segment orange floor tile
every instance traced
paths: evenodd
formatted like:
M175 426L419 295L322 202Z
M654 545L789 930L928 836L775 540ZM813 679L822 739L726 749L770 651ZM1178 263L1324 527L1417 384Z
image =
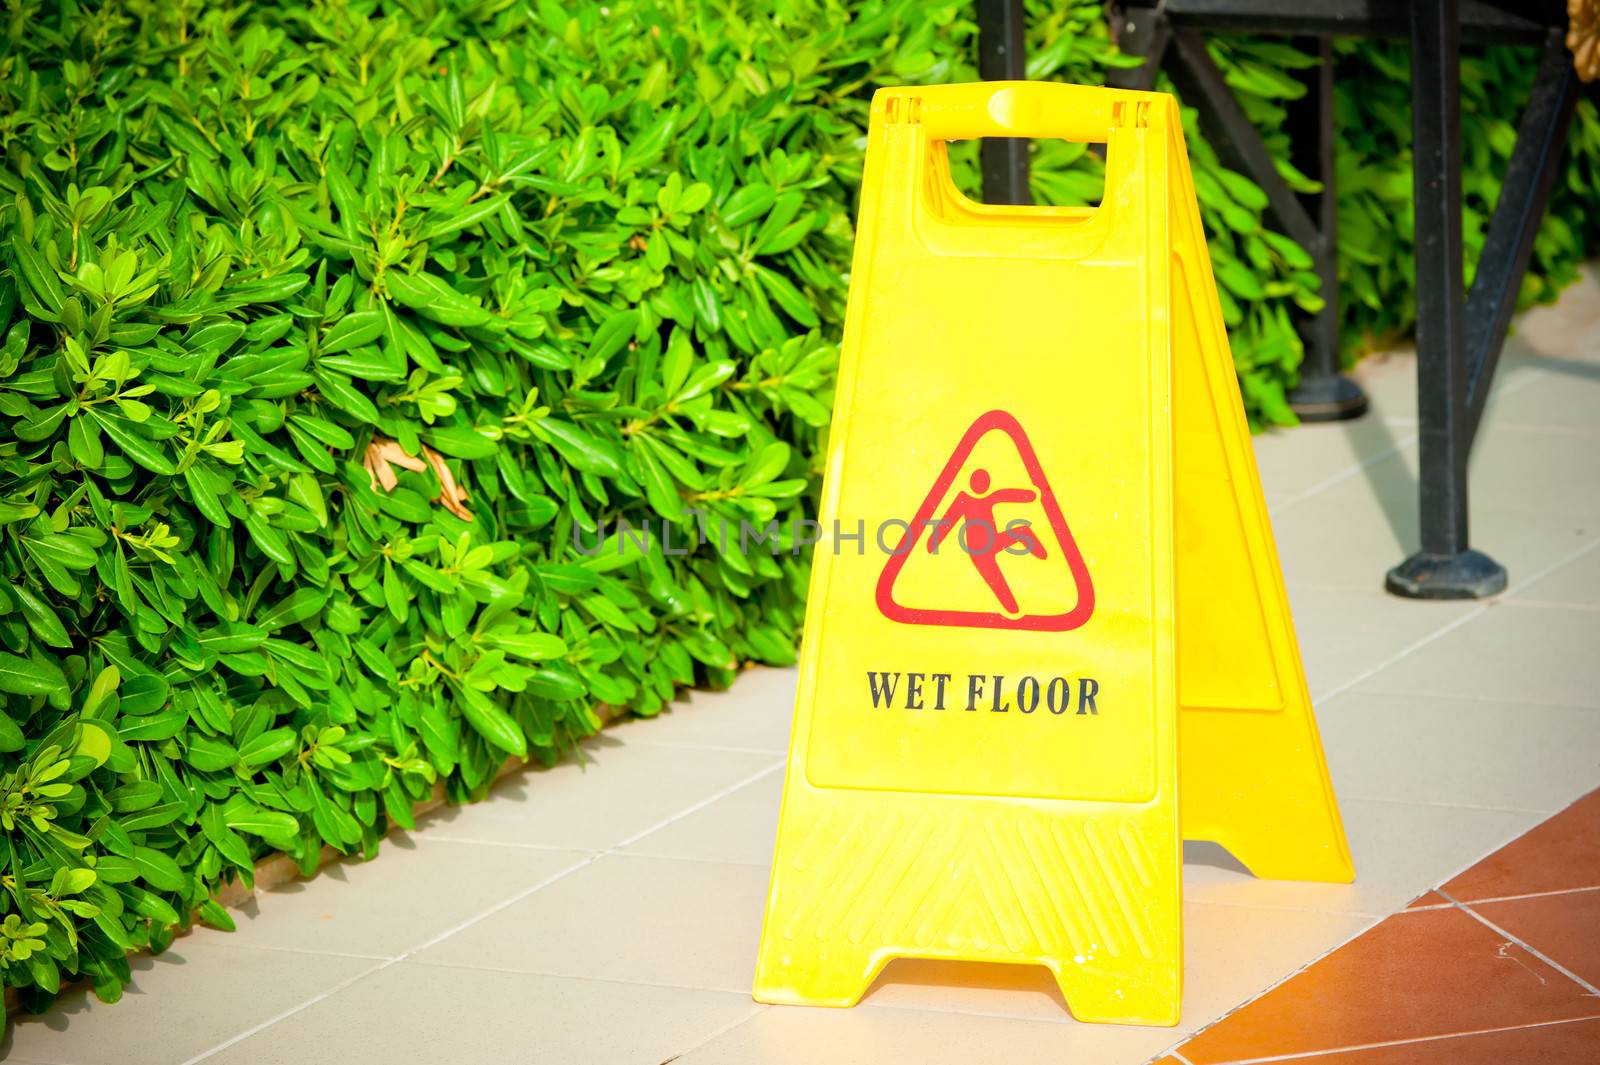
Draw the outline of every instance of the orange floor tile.
M1525 1027L1503 1031L1456 1036L1289 1059L1298 1065L1473 1065L1478 1062L1499 1065L1593 1065L1600 1047L1600 1018Z
M1593 1065L1600 1060L1600 862L1600 792L1596 790L1432 892L1184 1043L1177 1052L1192 1065L1220 1065L1281 1058L1323 1065L1500 1065Z
M1477 865L1444 884L1441 890L1453 900L1461 902L1600 886L1600 789L1581 799Z

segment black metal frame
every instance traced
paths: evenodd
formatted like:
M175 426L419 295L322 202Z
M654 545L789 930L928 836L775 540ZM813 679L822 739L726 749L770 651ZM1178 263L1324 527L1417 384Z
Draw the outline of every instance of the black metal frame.
M1580 86L1564 44L1565 4L1559 0L1413 0L1408 4L1368 0L1112 0L1113 30L1123 51L1146 57L1142 66L1116 72L1114 85L1148 89L1165 68L1186 101L1197 108L1207 137L1227 165L1250 175L1265 191L1272 220L1311 254L1327 305L1300 323L1307 350L1300 385L1290 399L1304 420L1354 418L1367 408L1366 396L1340 370L1330 37L1337 36L1409 37L1412 43L1417 288L1418 407L1420 426L1420 550L1387 573L1386 588L1397 595L1419 598L1474 598L1495 594L1507 584L1504 567L1470 547L1466 466L1536 235L1560 164ZM1538 44L1542 59L1469 293L1463 284L1460 166L1459 59L1462 42ZM1297 168L1323 183L1320 195L1301 198L1288 187L1205 47L1206 32L1255 32L1312 38L1324 61L1311 73L1307 96L1289 115ZM1022 77L1022 0L978 0L983 77ZM984 142L984 193L989 202L1027 203L1027 149L1012 142L994 149Z
M1477 598L1499 593L1508 581L1504 567L1469 545L1467 463L1521 284L1560 161L1578 92L1578 81L1560 26L1546 29L1540 65L1469 294L1463 284L1461 220L1459 75L1460 13L1457 0L1414 0L1412 11L1413 130L1415 169L1414 202L1416 225L1418 393L1420 432L1420 550L1387 573L1386 588L1397 595L1420 598Z

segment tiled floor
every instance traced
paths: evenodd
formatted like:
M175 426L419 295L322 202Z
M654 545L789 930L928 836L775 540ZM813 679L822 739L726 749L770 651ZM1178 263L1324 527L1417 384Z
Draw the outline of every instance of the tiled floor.
M1593 1062L1600 1059L1600 842L1600 793L1599 789L1190 1040L1174 1051L1174 1060L1203 1065L1290 1060L1312 1065L1396 1065L1415 1062Z
M1593 797L1567 817L1589 817L1587 834L1535 828L1600 783L1600 282L1592 273L1557 306L1526 314L1509 344L1473 469L1474 541L1510 567L1511 589L1492 603L1401 602L1381 592L1382 574L1416 539L1414 369L1408 356L1371 360L1358 370L1376 405L1366 420L1264 435L1256 445L1323 734L1359 874L1353 886L1256 881L1214 845L1185 847L1185 1005L1178 1030L1077 1024L1042 971L897 961L855 1010L758 1007L749 997L795 679L790 671L752 670L727 693L699 693L657 721L623 723L587 744L588 763L510 777L487 804L442 812L390 840L376 863L345 863L249 903L233 935L198 930L158 958L141 958L125 1000L109 1008L74 990L46 1015L16 1019L0 1047L17 1062L56 1065L313 1062L477 1064L489 1061L711 1065L715 1063L1057 1063L1198 1065L1296 1053L1320 1065L1600 1062L1600 901Z

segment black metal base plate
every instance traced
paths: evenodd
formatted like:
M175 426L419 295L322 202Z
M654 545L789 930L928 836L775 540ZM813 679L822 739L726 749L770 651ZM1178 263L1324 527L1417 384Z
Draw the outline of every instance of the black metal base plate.
M1454 555L1437 555L1418 552L1388 572L1385 582L1386 591L1401 597L1420 599L1474 599L1492 596L1504 590L1507 584L1507 570L1490 557L1476 550L1469 549Z
M1345 375L1328 376L1303 379L1287 396L1289 405L1302 421L1311 422L1341 421L1361 417L1369 408L1369 400L1361 387Z

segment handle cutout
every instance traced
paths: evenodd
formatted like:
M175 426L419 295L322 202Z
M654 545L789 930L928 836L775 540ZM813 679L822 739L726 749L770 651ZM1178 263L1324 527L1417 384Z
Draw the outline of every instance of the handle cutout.
M995 138L1004 142L1019 144L1028 155L1030 201L1026 206L1038 207L1095 208L1103 201L1106 177L1104 160L1106 145L1052 138L1029 140L1017 138ZM983 193L982 145L992 141L981 139L943 142L947 156L947 169L955 189L974 204L990 205Z

